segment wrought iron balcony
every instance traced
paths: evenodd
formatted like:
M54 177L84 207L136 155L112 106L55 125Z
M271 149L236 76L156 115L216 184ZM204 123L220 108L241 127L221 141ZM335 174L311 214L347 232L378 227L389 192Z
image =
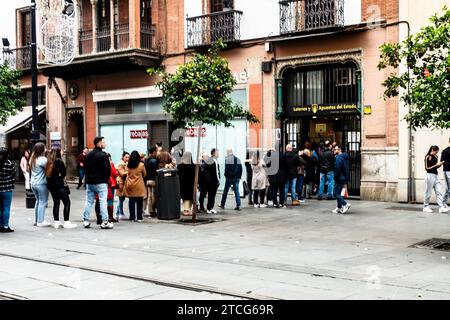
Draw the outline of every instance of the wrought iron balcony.
M283 0L279 2L280 8L280 34L286 34L307 31L316 31L331 28L344 27L344 0Z
M189 48L209 45L220 39L224 42L235 42L240 40L240 26L242 15L242 11L234 10L233 9L195 17L187 18L187 45Z
M130 40L129 25L127 24L116 24L114 27L114 43L113 50L121 50L130 49ZM155 40L155 26L147 23L141 23L140 30L140 49L152 50L156 50ZM110 25L105 26L97 29L96 38L96 52L98 53L111 51L111 42ZM93 34L92 30L80 30L79 43L79 55L88 55L93 53Z
M31 47L27 46L28 47L21 47L14 49L3 49L3 60L11 69L20 70L27 70L31 68Z

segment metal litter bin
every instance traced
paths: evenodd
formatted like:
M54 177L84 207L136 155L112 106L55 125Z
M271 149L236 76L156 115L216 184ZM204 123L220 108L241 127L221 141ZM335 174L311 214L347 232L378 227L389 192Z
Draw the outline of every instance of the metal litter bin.
M163 220L179 219L181 214L180 197L180 183L177 169L157 169L156 188L156 196L157 218Z

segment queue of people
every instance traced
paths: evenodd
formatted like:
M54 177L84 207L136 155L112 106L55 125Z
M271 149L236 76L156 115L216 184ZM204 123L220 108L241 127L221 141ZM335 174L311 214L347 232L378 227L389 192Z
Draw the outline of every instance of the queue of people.
M193 209L196 204L200 213L217 214L215 201L221 178L221 166L218 161L220 150L212 149L210 153L203 152L200 162L198 182L199 194L198 198L194 200L195 166L191 153L186 151L180 155L181 159L177 165L175 153L164 150L160 142L150 149L147 156L135 150L130 153L124 152L120 161L115 166L109 154L105 153L106 143L104 137L96 137L94 141L95 148L90 151L86 148L77 158L77 167L80 178L77 189L85 182L86 194L85 207L83 213L83 227L90 228L90 215L94 204L98 223L101 229L113 229L115 223L125 219L142 223L144 217L157 217L156 202L157 170L165 168L177 168L180 181L180 193L183 204L182 215L191 216ZM349 174L349 156L335 143L326 141L317 147L307 142L302 150L295 150L291 144L286 145L285 152L270 150L264 154L260 151L248 152L244 162L247 169L247 190L250 204L257 208L286 208L290 196L292 206L297 206L306 201L316 191L318 201L324 199L337 201L336 208L331 212L339 214L346 214L352 206L345 198ZM66 181L66 167L63 160L63 151L57 147L48 151L44 143L37 143L32 150L25 150L20 163L20 169L25 175L25 190L32 190L36 199L35 210L35 226L40 227L52 226L46 219L46 210L50 193L53 200L53 227L70 229L78 227L70 219L71 202L70 197L70 189ZM432 145L423 160L426 172L423 212L431 214L430 199L434 189L440 213L447 213L449 209L447 202L450 197L450 138L449 145L442 153L440 161L438 155L440 147ZM9 151L5 148L0 148L0 233L14 232L10 225L10 212L16 172L15 165L9 158ZM243 171L241 160L228 148L224 166L225 186L219 206L224 211L229 190L233 189L237 211L241 210L241 195L239 189ZM446 190L442 193L438 171L443 166ZM124 205L128 198L129 217L125 216ZM118 205L114 213L114 198L118 196ZM61 202L63 206L62 222L60 216Z

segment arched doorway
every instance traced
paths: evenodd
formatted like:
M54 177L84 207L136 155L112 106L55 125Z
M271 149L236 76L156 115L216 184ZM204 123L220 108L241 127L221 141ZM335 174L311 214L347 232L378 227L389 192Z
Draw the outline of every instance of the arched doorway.
M66 160L68 172L73 176L77 175L76 168L76 159L77 155L81 153L85 145L84 122L84 116L83 109L78 108L68 110L67 114L66 145Z

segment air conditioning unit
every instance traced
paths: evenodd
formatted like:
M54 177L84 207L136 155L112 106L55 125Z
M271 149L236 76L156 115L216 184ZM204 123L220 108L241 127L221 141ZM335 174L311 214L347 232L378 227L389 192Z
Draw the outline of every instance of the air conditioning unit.
M261 68L263 72L271 72L272 70L272 61L264 61L262 62L262 66Z

